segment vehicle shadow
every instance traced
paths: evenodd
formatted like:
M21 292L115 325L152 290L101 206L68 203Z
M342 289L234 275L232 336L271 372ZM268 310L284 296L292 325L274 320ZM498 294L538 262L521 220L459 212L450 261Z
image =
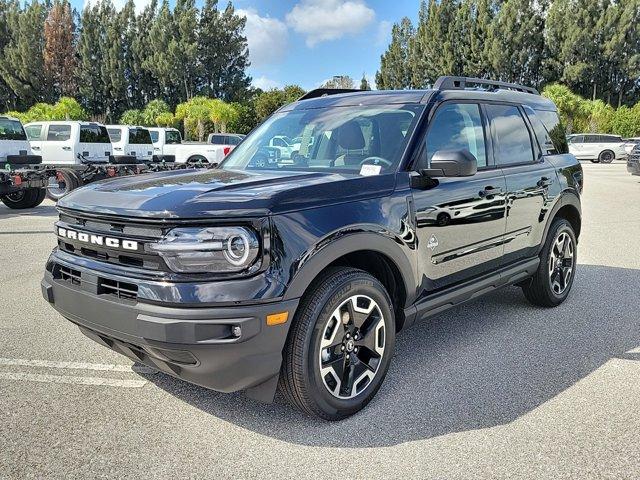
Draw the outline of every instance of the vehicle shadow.
M11 209L0 204L0 219L9 218L19 217L38 216L57 216L57 211L55 205L40 205L36 207L29 209L19 210Z
M163 374L142 374L145 378L180 399L210 414L239 426L273 438L302 445L356 448L387 446L444 435L449 433L496 426L513 421L564 391L614 357L626 358L624 353L640 345L640 330L635 289L640 283L640 270L587 265L580 265L572 294L562 306L554 309L534 308L527 303L518 287L508 288L421 323L401 333L397 339L396 354L386 379L376 398L363 411L342 422L326 422L298 413L278 395L274 404L266 405L253 401L240 394L221 394L191 385Z

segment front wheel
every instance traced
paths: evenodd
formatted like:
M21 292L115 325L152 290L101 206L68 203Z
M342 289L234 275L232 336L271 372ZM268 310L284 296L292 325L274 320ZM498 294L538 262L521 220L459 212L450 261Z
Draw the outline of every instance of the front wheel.
M577 258L577 243L575 233L570 223L564 219L556 219L552 224L540 256L540 263L537 271L529 282L525 282L522 286L525 297L534 305L545 307L554 307L562 303L567 297L571 289L575 275Z
M395 344L395 324L393 308L389 296L384 287L378 280L366 272L351 268L337 268L329 271L315 283L304 297L294 320L284 352L282 371L280 377L280 388L289 401L303 411L328 420L339 420L355 413L366 406L376 394L382 383L389 367Z

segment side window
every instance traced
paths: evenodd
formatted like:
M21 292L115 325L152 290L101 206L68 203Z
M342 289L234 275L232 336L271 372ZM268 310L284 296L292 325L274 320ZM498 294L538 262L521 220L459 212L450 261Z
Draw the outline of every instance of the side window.
M534 162L534 154L529 131L518 107L510 105L486 105L487 113L490 119L491 129L494 141L494 153L497 165L506 165L528 163Z
M80 128L80 143L111 143L109 133L105 127L101 125L97 125L82 125Z
M49 125L47 137L47 141L66 141L70 139L71 135L71 125Z
M548 131L536 114L530 107L525 106L524 109L527 116L532 126L538 143L542 151L543 155L554 155L558 153Z
M155 131L150 131L150 133L151 139L153 143L157 143L159 139L159 132Z
M25 127L25 130L28 140L39 140L41 139L42 129L42 125L33 125Z
M478 104L466 103L459 104L447 103L438 109L431 121L426 140L426 160L428 166L435 152L442 150L467 150L475 156L478 162L478 167L487 166L486 150L483 125Z
M116 143L121 141L122 137L122 133L120 129L118 128L112 128L108 129L108 134L112 143Z

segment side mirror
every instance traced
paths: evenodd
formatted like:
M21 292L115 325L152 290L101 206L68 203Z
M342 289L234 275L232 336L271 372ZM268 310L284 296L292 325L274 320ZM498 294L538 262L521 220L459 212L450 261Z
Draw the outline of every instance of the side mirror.
M467 150L440 150L435 152L431 160L430 168L420 170L421 175L429 177L461 177L472 176L477 173L477 158Z

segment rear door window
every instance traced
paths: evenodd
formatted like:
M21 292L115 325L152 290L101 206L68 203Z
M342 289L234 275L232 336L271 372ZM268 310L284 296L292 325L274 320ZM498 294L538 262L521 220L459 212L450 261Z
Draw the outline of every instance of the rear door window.
M426 141L427 165L429 165L434 154L440 150L466 150L473 154L477 160L479 168L487 166L487 162L484 131L479 105L471 103L446 103L439 108L431 121Z
M42 125L31 125L26 127L25 128L26 135L29 141L37 141L41 139L42 132L43 128Z
M8 119L4 118L0 120L0 140L27 140L27 138L23 128L20 122L16 120Z
M81 125L80 130L80 143L111 143L108 131L105 126L99 125Z
M129 129L129 144L151 144L152 140L149 131L146 129L138 128L133 129Z
M535 159L531 136L520 110L517 106L509 105L505 105L487 104L486 109L490 122L493 141L494 156L498 165L512 165L529 163L533 163Z
M166 131L165 136L165 144L180 144L181 142L181 136L179 131Z
M110 128L106 130L108 130L108 134L112 143L116 143L121 141L122 137L122 133L121 129L117 128Z
M70 139L71 135L71 125L49 125L47 136L47 141L66 141Z

